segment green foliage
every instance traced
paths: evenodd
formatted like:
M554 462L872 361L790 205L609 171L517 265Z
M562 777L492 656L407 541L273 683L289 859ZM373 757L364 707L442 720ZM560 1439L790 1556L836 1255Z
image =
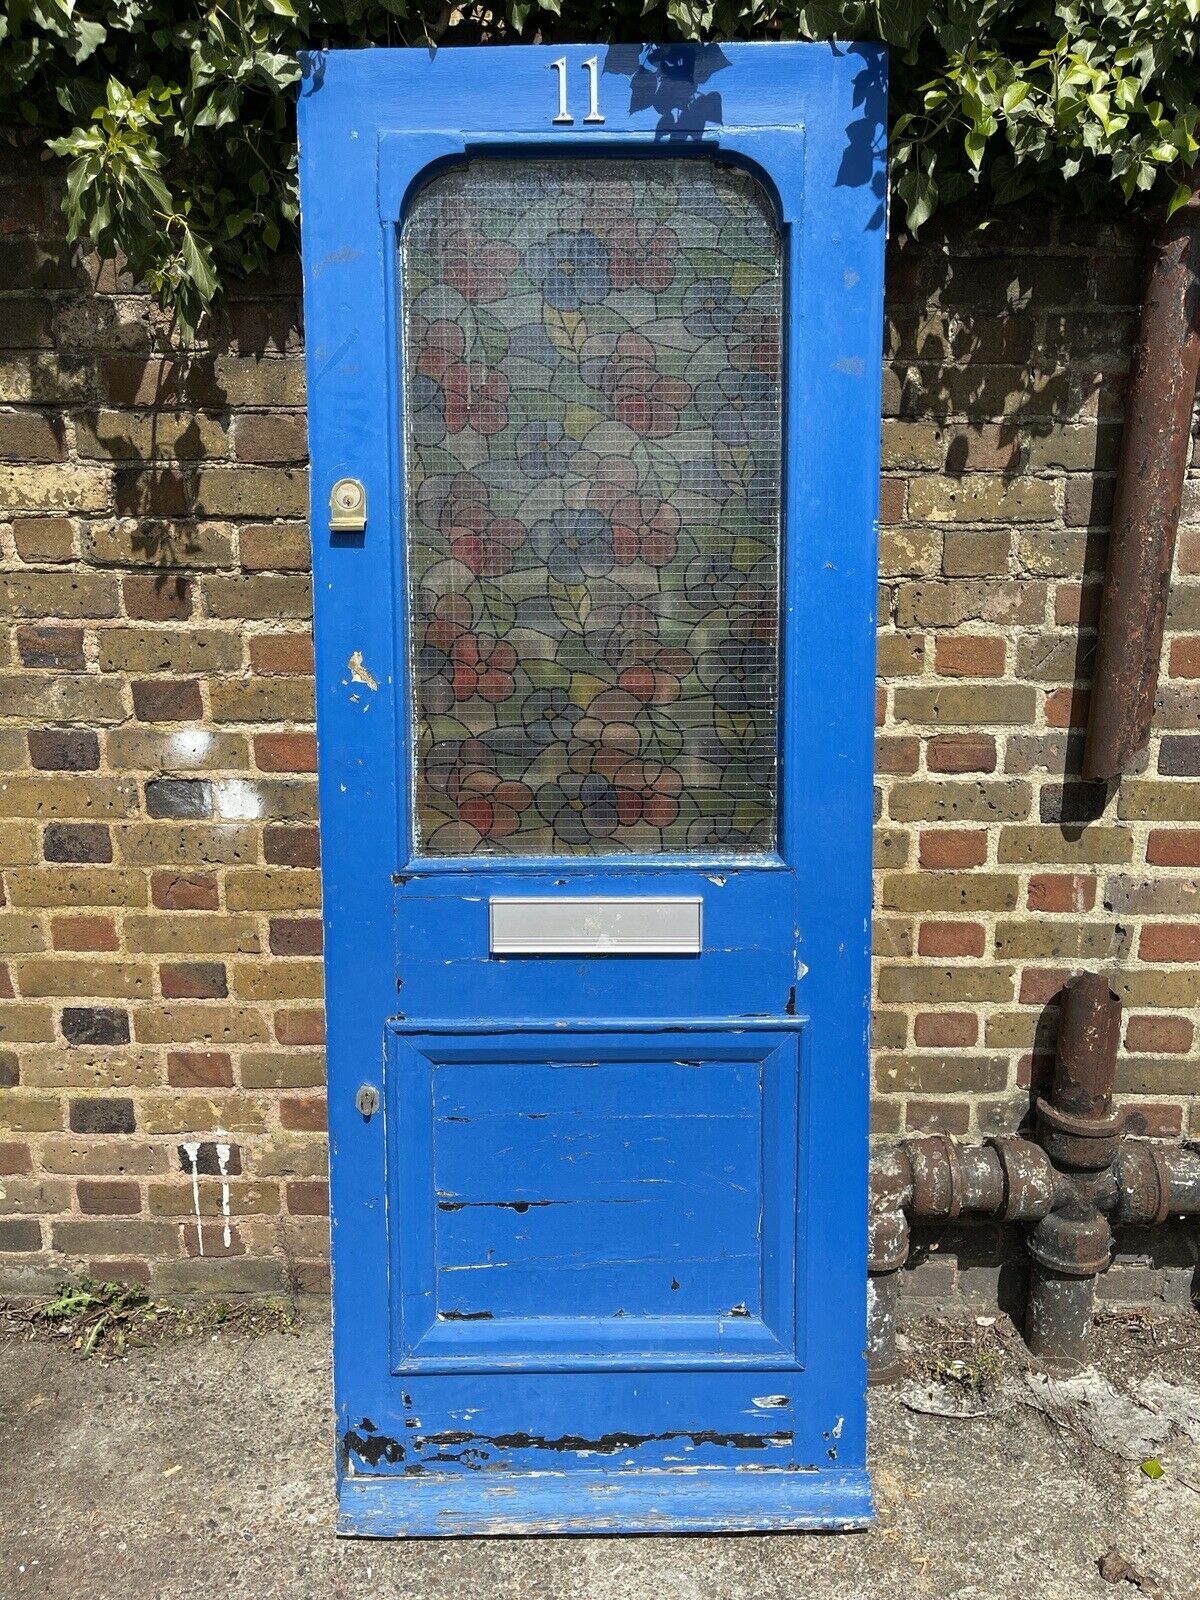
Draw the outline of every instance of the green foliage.
M89 239L104 255L122 254L189 334L229 281L268 266L279 246L293 242L298 222L294 103L299 49L393 44L422 45L572 39L882 38L892 46L892 180L908 226L917 230L935 209L978 191L998 202L1064 189L1086 206L1107 194L1181 205L1191 192L1188 173L1200 152L1200 0L705 0L498 0L494 9L439 0L129 0L9 0L0 20L0 112L44 129L49 147L69 162L65 206L72 236Z
M295 1311L276 1299L244 1300L233 1306L217 1300L193 1300L181 1305L153 1300L144 1288L137 1285L95 1281L87 1276L61 1283L53 1296L32 1303L0 1302L0 1333L33 1336L44 1334L63 1342L82 1356L119 1357L133 1347L170 1339L208 1337L222 1330L250 1336L297 1332L298 1322Z

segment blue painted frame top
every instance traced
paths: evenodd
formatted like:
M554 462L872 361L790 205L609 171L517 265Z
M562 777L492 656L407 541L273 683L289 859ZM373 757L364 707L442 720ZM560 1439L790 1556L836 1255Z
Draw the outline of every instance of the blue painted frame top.
M385 1022L399 1011L450 1028L456 1016L487 1019L497 972L456 994L430 970L397 999L397 948L405 936L404 891L415 874L445 920L464 897L463 873L486 875L488 893L527 886L531 874L558 875L584 891L626 874L673 893L728 867L717 858L503 861L412 860L408 758L410 687L406 657L397 234L411 193L446 164L498 152L551 156L697 154L746 165L777 204L786 260L781 783L778 853L728 869L763 888L739 890L740 921L788 921L779 963L758 963L751 938L722 976L708 1008L689 995L677 1018L783 1014L789 981L788 1014L806 1022L806 1187L821 1203L806 1210L802 1295L807 1311L806 1374L821 1395L839 1395L841 1462L850 1469L865 1460L864 1358L871 804L885 166L886 53L874 45L573 46L331 52L306 55L299 112L310 423L334 1244L336 1393L343 1429L353 1417L394 1418L384 1118L363 1119L353 1103L360 1082L381 1080ZM364 535L328 533L329 490L344 475L363 480L369 511ZM622 967L632 1015L653 1016L655 975L637 960ZM588 58L598 57L602 125L585 123ZM563 1017L593 1017L584 981L556 996ZM556 126L558 60L565 59L575 122Z

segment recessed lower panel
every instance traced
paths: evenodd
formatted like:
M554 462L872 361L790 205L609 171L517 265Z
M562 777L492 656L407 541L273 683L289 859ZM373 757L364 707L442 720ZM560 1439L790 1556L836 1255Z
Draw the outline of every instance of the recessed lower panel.
M795 1268L798 1224L798 1031L723 1032L508 1033L470 1036L393 1034L389 1110L406 1159L396 1161L397 1239L392 1258L397 1286L397 1366L547 1364L796 1362Z

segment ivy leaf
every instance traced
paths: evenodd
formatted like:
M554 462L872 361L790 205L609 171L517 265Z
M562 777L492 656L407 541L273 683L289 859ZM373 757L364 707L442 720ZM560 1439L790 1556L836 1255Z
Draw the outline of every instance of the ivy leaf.
M207 305L214 298L217 288L217 277L211 252L207 244L198 238L190 227L185 226L181 246L181 253L184 270L194 286L199 297Z
M1194 191L1192 185L1186 182L1181 182L1176 188L1168 205L1167 212L1168 218L1192 199Z

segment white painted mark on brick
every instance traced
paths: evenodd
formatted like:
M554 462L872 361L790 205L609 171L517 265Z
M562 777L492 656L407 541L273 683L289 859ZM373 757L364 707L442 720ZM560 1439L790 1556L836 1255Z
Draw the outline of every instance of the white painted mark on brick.
M231 1148L230 1143L216 1143L216 1151L218 1164L222 1179L221 1186L221 1207L223 1219L223 1246L228 1250L231 1244L230 1206L231 1201L228 1177Z
M198 1253L202 1258L204 1254L204 1242L203 1225L201 1213L198 1166L200 1141L185 1141L182 1147L190 1163L194 1211L197 1222Z
M242 779L220 780L215 786L220 817L230 820L254 820L262 815L264 807L262 795L254 784Z
M184 728L172 736L167 745L174 764L180 766L195 765L201 763L211 750L213 743L213 734L198 728Z

